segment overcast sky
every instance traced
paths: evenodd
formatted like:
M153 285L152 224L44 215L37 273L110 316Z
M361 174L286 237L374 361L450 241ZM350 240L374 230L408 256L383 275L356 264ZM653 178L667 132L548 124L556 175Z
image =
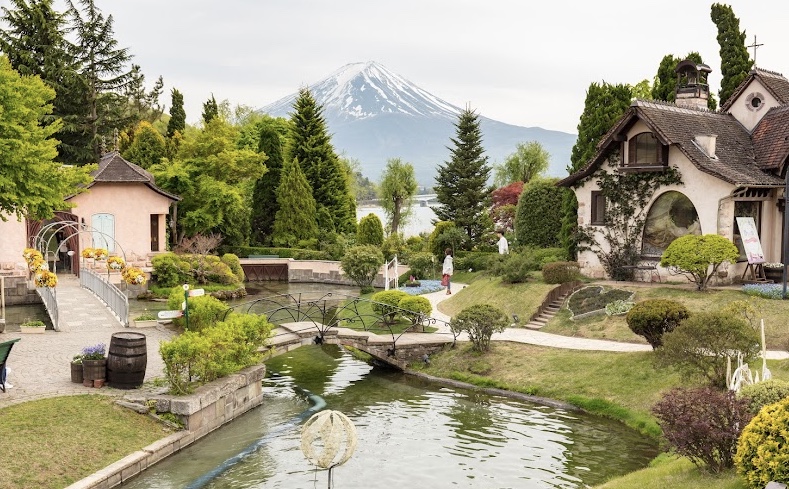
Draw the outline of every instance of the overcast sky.
M188 123L200 120L203 102L211 97L258 108L322 79L349 62L375 61L446 101L462 107L469 105L485 117L520 126L534 126L575 133L590 82L631 83L653 78L664 54L684 55L697 50L713 71L709 82L716 93L720 83L720 63L716 28L710 18L710 1L691 0L631 1L618 0L529 2L522 0L341 0L327 1L311 0L95 0L104 13L114 16L116 37L121 47L128 47L145 74L149 85L162 74L166 91L161 100L169 107L172 86L184 93ZM755 35L763 45L755 54L759 67L789 75L789 3L761 0L735 0L731 4L750 45Z

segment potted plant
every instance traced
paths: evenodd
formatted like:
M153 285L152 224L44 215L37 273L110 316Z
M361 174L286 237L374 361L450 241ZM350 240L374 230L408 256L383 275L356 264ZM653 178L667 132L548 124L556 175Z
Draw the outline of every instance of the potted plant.
M784 263L764 263L763 268L767 279L780 284L783 280L783 273Z
M74 383L83 383L83 368L82 361L83 355L79 354L75 355L70 363L71 371L71 381Z
M134 318L132 326L138 328L152 327L158 324L157 316L153 313L146 310L146 311Z
M83 385L90 386L94 385L99 386L103 383L106 378L106 366L107 360L105 355L106 349L103 343L83 348L82 353L83 377ZM95 382L99 380L102 382Z
M46 324L42 321L38 320L28 320L20 325L20 332L28 334L43 334L46 328Z

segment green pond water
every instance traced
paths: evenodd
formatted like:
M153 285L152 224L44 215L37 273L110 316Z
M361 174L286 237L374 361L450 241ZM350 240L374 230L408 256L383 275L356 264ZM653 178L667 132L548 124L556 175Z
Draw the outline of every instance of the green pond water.
M250 488L310 488L327 486L329 474L310 465L300 449L300 415L310 406L303 388L326 399L326 408L346 414L357 427L358 447L348 462L332 471L332 487L349 489L387 487L472 488L582 488L601 483L612 477L642 468L658 453L656 444L615 422L522 401L443 386L397 372L373 368L333 345L302 347L268 361L269 375L264 382L264 404L121 486L125 489L156 489L187 488L207 472L264 438L257 449L204 486L209 489Z

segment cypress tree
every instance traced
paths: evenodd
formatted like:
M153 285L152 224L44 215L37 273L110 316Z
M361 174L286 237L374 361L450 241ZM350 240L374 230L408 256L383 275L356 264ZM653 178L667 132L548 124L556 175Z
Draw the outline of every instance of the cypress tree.
M219 112L218 105L215 98L212 93L210 100L209 98L205 103L204 101L203 108L202 119L205 125L208 125L212 120L218 116Z
M560 238L562 211L562 204L568 189L555 186L557 179L537 179L529 182L525 187L519 198L514 222L515 226L515 233L518 243L522 245L544 248L551 247L558 247L560 243Z
M454 147L450 148L450 160L438 167L435 188L440 205L433 208L439 221L453 221L457 227L463 230L466 236L465 246L470 249L483 234L487 230L492 226L487 210L489 206L489 193L486 188L492 168L487 164L488 158L484 154L479 117L469 107L459 114L456 124L456 137L451 139Z
M293 107L291 131L291 143L288 154L288 159L298 159L303 168L304 173L311 187L316 204L328 208L337 231L343 233L351 233L356 231L356 207L355 198L350 192L347 176L331 143L325 121L322 115L322 108L307 89L301 89Z
M737 87L747 76L753 65L753 61L749 57L745 42L745 31L739 31L739 19L735 16L731 6L716 3L711 6L711 19L716 24L718 32L717 39L720 47L721 71L722 78L719 93L720 102L723 106Z
M677 64L685 59L689 59L699 63L704 63L701 55L697 52L690 52L683 60L670 54L668 54L662 59L657 72L651 94L653 99L674 102L676 98L676 86L677 76L675 71ZM709 94L708 103L708 108L711 110L716 110L717 104L714 94Z
M166 142L163 136L148 122L142 120L135 129L133 139L127 150L122 152L122 156L129 161L134 163L146 169L155 164L160 163L161 159L167 156Z
M571 154L571 164L566 170L571 174L583 168L595 154L597 144L602 137L624 113L630 105L632 96L630 88L626 85L611 85L604 82L600 84L593 82L587 91L584 111L580 117L578 128L578 137ZM566 193L563 202L563 212L561 236L562 247L566 248L570 257L574 257L576 253L575 233L577 226L577 200L574 193Z
M267 172L255 182L252 203L252 234L253 241L259 244L263 244L270 240L277 212L279 208L277 200L277 190L280 185L283 161L282 147L280 137L275 127L264 122L260 124L259 141L258 151L265 154L268 158L266 162Z
M283 246L292 247L297 245L299 241L317 238L318 234L318 227L315 219L316 211L316 205L308 182L301 168L298 160L294 159L283 168L282 179L277 195L279 209L276 214L273 230L273 243L277 246Z
M177 131L183 134L186 124L186 116L184 108L184 101L183 94L174 87L171 91L171 107L169 112L170 116L167 126L167 137L172 138Z
M380 247L384 241L383 225L377 215L371 213L366 216L362 217L359 223L356 238L356 245L373 245Z

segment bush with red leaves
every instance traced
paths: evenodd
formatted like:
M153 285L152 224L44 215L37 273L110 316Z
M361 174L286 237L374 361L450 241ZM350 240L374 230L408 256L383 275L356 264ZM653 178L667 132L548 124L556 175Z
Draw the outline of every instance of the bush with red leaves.
M688 458L698 467L714 473L733 467L733 459L736 452L739 435L752 417L746 400L738 399L733 392L704 387L705 388L685 389L678 388L670 391L653 407L652 412L658 419L668 444L677 453Z

